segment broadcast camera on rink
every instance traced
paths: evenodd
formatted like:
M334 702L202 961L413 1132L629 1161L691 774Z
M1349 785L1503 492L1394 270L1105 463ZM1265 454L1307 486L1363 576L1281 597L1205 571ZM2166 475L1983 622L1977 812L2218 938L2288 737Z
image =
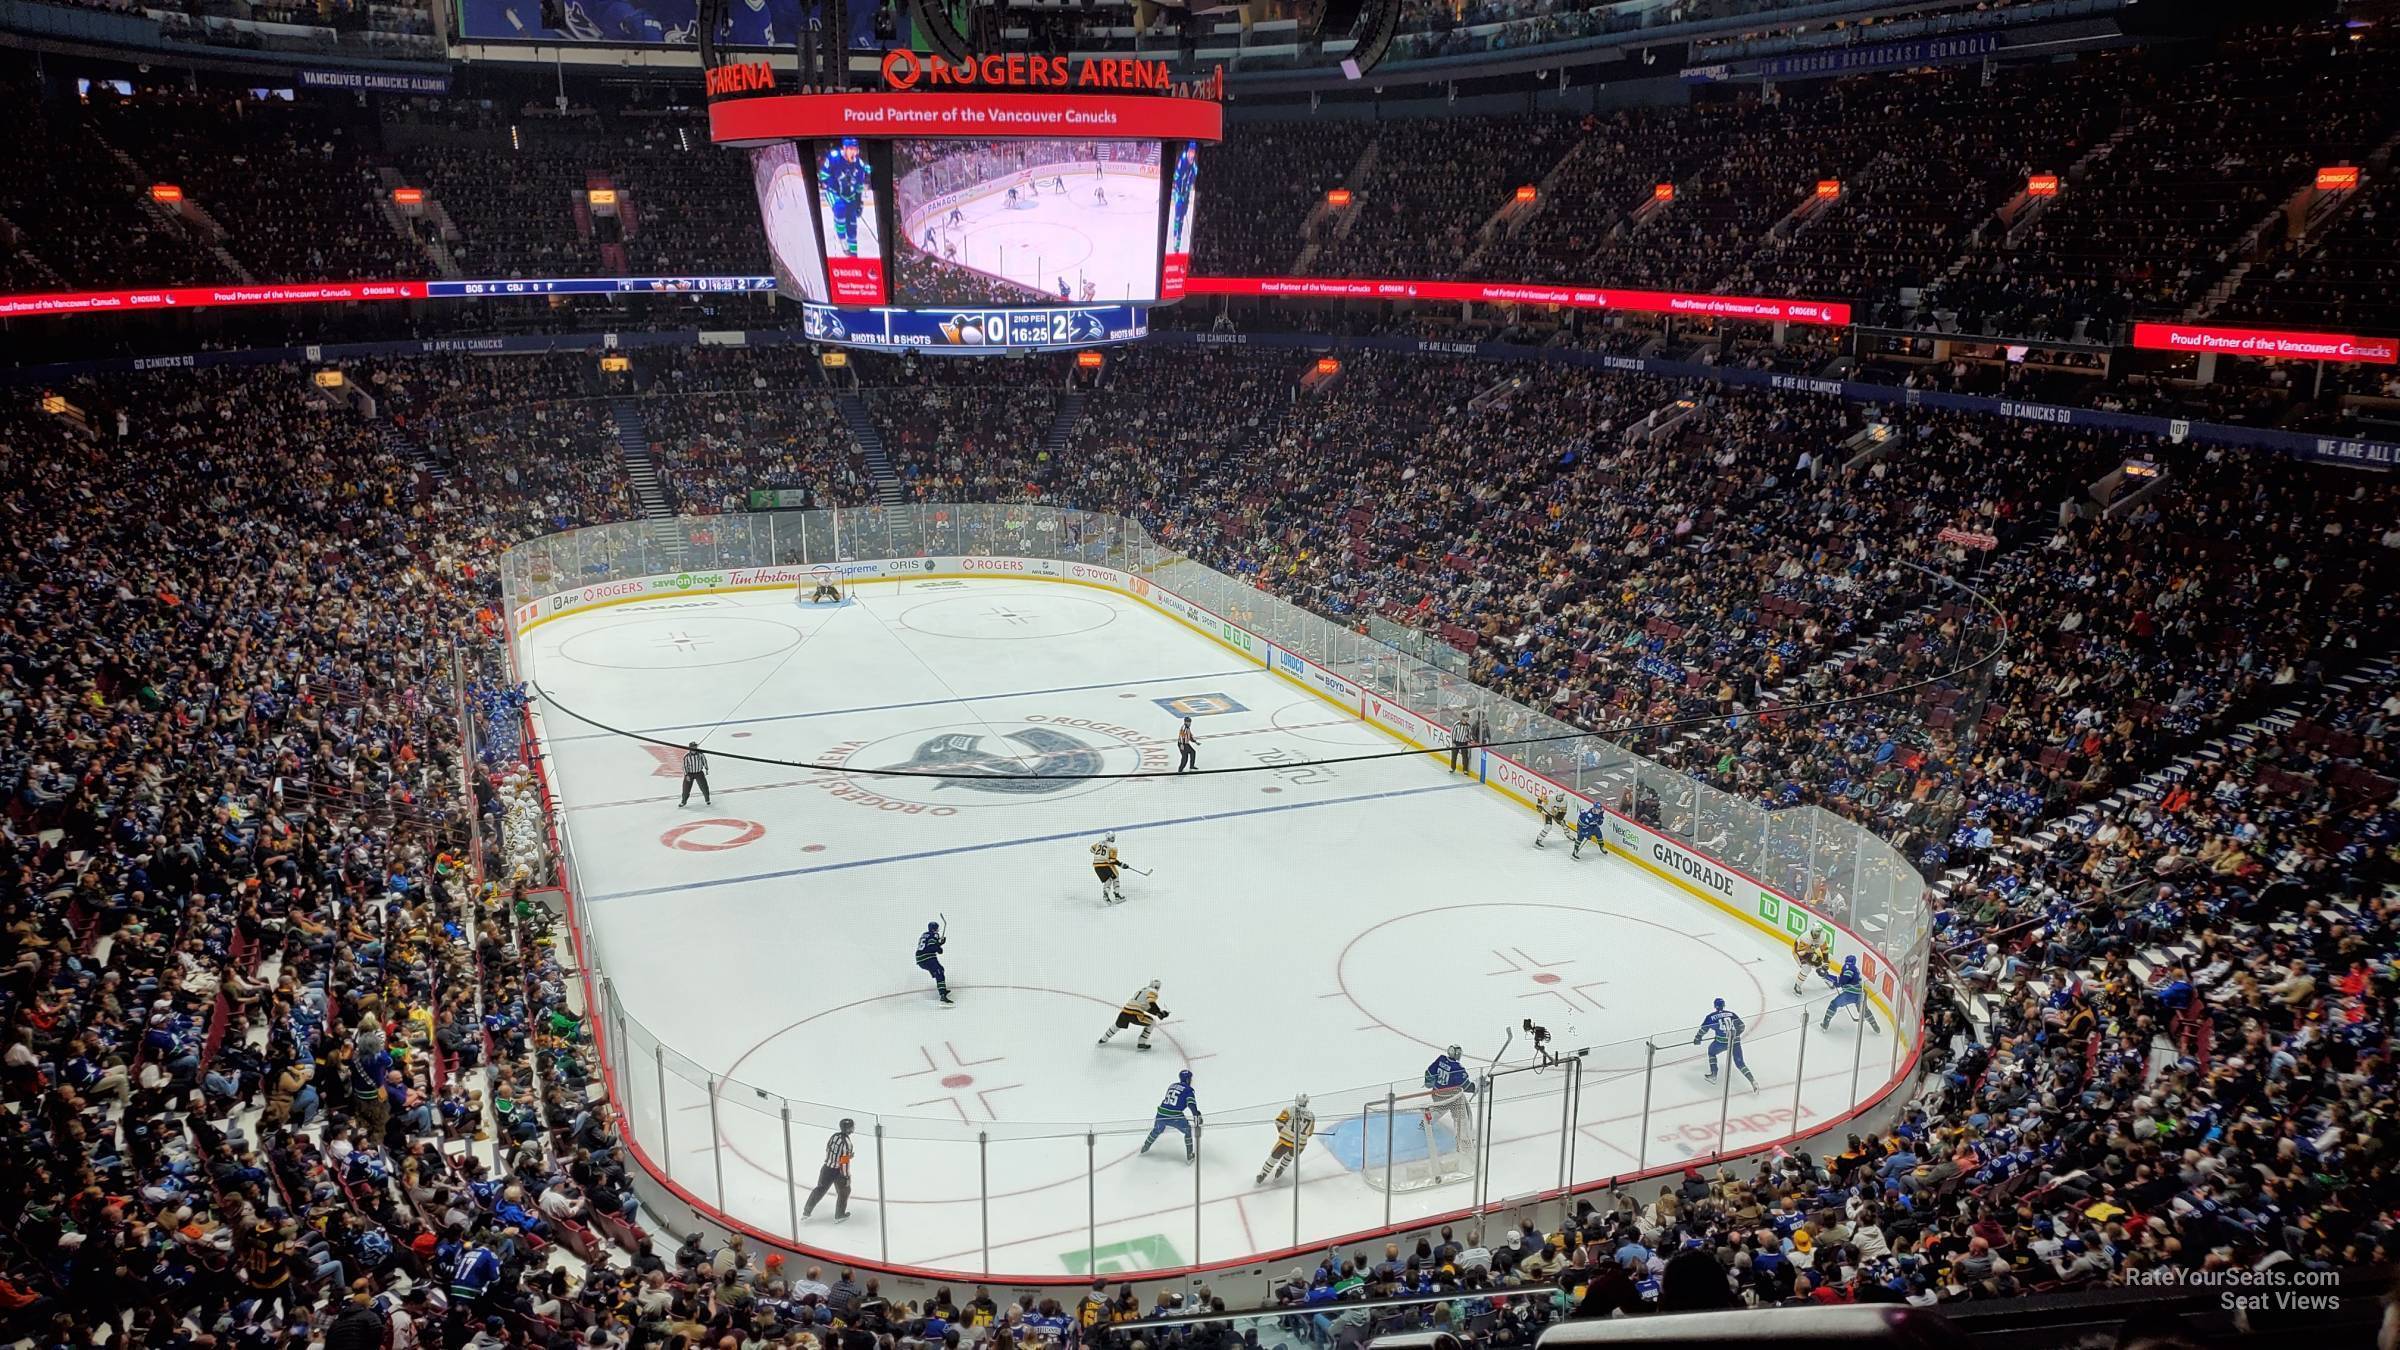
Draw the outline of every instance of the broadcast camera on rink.
M1258 4L1244 0L938 0L905 0L911 33L920 45L956 64L974 56L1006 52L1009 44L1002 34L1011 27L1023 27L1031 15L1121 10L1129 13L1135 30L1146 37L1163 26L1178 29L1186 58L1199 46L1202 30L1197 20L1228 13L1238 14L1243 32L1249 32ZM1296 8L1302 44L1337 44L1351 38L1348 49L1326 51L1348 78L1357 79L1380 64L1397 31L1401 0L1324 0ZM801 87L839 87L848 84L846 39L849 5L873 0L812 0L807 31L792 35ZM700 0L691 37L699 46L704 69L724 63L717 46L733 40L735 8L746 0Z

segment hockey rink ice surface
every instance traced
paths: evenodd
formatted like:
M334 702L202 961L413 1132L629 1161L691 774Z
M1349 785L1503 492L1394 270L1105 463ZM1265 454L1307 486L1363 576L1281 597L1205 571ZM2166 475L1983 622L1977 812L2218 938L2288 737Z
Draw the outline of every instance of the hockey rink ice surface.
M923 251L923 230L935 229L937 243L957 242L959 264L1056 295L1058 277L1093 283L1096 303L1155 298L1158 264L1157 219L1160 201L1157 177L1130 173L1102 176L1087 173L1064 174L1067 192L1063 199L1045 185L1029 206L1009 210L1002 191L978 198L961 207L964 227L946 225L947 211L934 212L912 224L911 246ZM1093 202L1094 185L1105 185L1111 195L1105 208ZM1067 298L1079 302L1080 292Z
M563 614L524 635L519 660L546 697L586 718L711 751L714 805L678 807L679 756L543 706L536 718L604 972L629 1019L628 1132L686 1191L771 1234L789 1231L790 1157L805 1193L838 1118L858 1120L852 1216L837 1227L830 1196L797 1234L812 1247L908 1265L1038 1275L1229 1260L1382 1225L1387 1199L1359 1176L1363 1105L1416 1087L1430 1059L1454 1041L1480 1074L1525 1017L1552 1029L1555 1049L1592 1046L1571 1132L1558 1070L1500 1078L1485 1177L1392 1195L1393 1219L1439 1215L1555 1187L1567 1152L1575 1180L1598 1180L1713 1152L1722 1113L1734 1148L1837 1115L1888 1079L1902 1051L1849 1017L1800 1033L1827 993L1793 996L1789 949L1619 855L1536 846L1533 814L1424 754L1334 765L1311 761L1404 748L1387 736L1130 596L1054 582L971 579L862 584L840 606L800 607L788 590L692 596ZM1748 1019L1747 1060L1760 1086L1710 1084L1692 1034L1717 996ZM1186 1067L1207 1120L1195 1169L1172 1132L1140 1155L1154 1104ZM1257 1186L1278 1109L1308 1092L1320 1127L1294 1178ZM1145 1053L1129 1031L1098 1047L1121 1002L1154 977L1170 1017ZM926 923L946 914L955 1009L940 1006L912 951ZM1103 906L1087 848L1112 829L1130 866L1123 905ZM1030 763L1081 773L1162 769L1160 777L1025 783L978 777ZM733 755L848 765L951 769L954 777L904 779L732 760ZM1193 710L1201 767L1260 771L1174 777L1179 711ZM1644 1037L1658 1041L1645 1124ZM1521 1031L1506 1062L1529 1062Z

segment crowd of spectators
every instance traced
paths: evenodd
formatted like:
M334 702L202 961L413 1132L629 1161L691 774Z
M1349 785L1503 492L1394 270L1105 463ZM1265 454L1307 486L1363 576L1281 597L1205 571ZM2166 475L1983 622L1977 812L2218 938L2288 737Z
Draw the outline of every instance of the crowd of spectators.
M2392 213L2384 169L2369 164L2360 200L2288 243L2274 215L2322 163L2366 163L2400 126L2389 99L2392 44L2380 30L2262 22L2202 43L2083 54L2074 61L1852 77L1782 87L1769 99L1706 93L1681 107L1431 118L1246 120L1204 155L1193 266L1199 273L1448 276L1826 296L1860 305L1862 317L2039 338L2114 338L2121 320L2183 313L2245 261L2253 264L2224 304L2235 318L2305 327L2392 328L2376 297ZM15 228L0 261L17 287L226 279L218 243L258 279L423 273L431 259L379 206L387 170L424 189L458 234L449 251L468 274L751 273L764 261L744 162L714 148L689 112L633 106L539 117L460 99L369 110L308 93L293 101L145 86L129 101L97 89L83 102L17 85L6 95L45 169L13 187L0 174L0 212ZM1031 300L1013 284L934 261L912 299ZM226 238L140 204L138 194L169 173L226 228ZM592 184L617 187L624 210L614 220L582 204ZM2020 200L2027 175L2060 174L2061 194L2045 203ZM1535 205L1503 213L1518 186L1546 184ZM1356 174L1350 206L1327 208L1325 192ZM1816 184L1840 180L1839 197L1817 205Z
M425 275L430 265L424 252L385 218L377 183L361 148L373 125L332 105L257 98L245 92L143 89L131 100L97 93L89 105L94 127L118 147L139 147L139 167L156 181L172 182L214 219L253 276L275 280L338 277L403 278Z
M1888 1133L1599 1201L1558 1230L1478 1233L1298 1271L1276 1293L1308 1327L1372 1326L1333 1304L1363 1290L1581 1289L1580 1300L1514 1314L1894 1298L1929 1303L2118 1281L2153 1265L2391 1256L2382 1041L2391 992L2396 784L2380 773L2399 699L2390 670L2347 678L2389 632L2392 496L2369 478L2214 451L2169 452L2062 429L1618 374L1355 354L1328 380L1287 354L1162 348L1120 354L1087 392L1058 364L873 360L858 370L882 433L920 498L1044 499L1136 514L1165 542L1332 616L1391 616L1459 644L1480 680L1572 723L1609 730L1701 709L1734 718L1727 732L1655 734L1639 746L1748 796L1825 804L1947 853L1961 874L1940 915L1977 1017L1935 1001L1933 1094ZM351 370L378 413L320 397L297 367L108 377L66 387L78 418L9 413L0 436L10 509L55 524L25 541L9 579L10 923L27 958L8 987L9 1325L75 1343L105 1319L154 1340L182 1321L237 1344L301 1341L310 1322L417 1329L417 1344L640 1344L675 1335L1014 1325L1025 1338L1138 1312L1100 1293L1087 1310L937 1296L907 1308L858 1283L694 1244L664 1259L641 1236L559 945L539 904L473 885L468 819L498 831L508 809L453 718L448 658L497 667L491 558L518 537L630 514L602 386L587 355L396 359ZM644 357L639 388L670 460L696 440L713 459L677 486L712 505L791 459L838 501L859 485L803 350ZM1879 673L1943 664L1995 625L2013 634L1987 700L1887 705L1886 725L1753 715L1796 686L1878 687ZM2300 706L2298 717L2127 810L2101 804L2041 853L2006 840L2153 767L2263 699ZM2156 499L2052 532L2059 506L2137 447L2175 465ZM1923 605L1906 560L1971 572L1999 613ZM1083 413L1057 442L1045 416L1073 395ZM1943 531L1994 537L1986 563Z
M1537 184L1561 159L1575 139L1576 126L1560 117L1536 115L1515 117L1420 119L1378 125L1376 170L1343 213L1326 215L1317 233L1324 244L1310 271L1326 275L1367 275L1410 278L1459 276L1480 244L1484 223L1512 201L1516 188Z
M2288 241L2278 251L2253 265L2240 286L2211 316L2229 322L2276 322L2284 315L2307 314L2312 324L2328 332L2400 333L2400 181L2387 171L2366 184L2331 223Z
M1198 220L1193 232L1198 265L1208 272L1237 276L1284 275L1292 270L1302 245L1304 222L1351 175L1379 125L1361 120L1234 123L1225 141L1202 149L1197 194Z
M122 170L83 109L41 99L29 85L0 82L0 117L6 118L15 152L0 159L0 214L16 232L0 255L0 267L13 289L32 291L108 286L229 281L237 277L182 221L149 210L139 196L149 188Z
M2236 245L2313 178L2316 167L2364 154L2393 131L2392 108L2379 92L2388 82L2388 55L2379 43L2333 41L2325 31L2305 25L2290 31L2252 30L2208 59L2185 67L2127 63L2126 116L2107 155L2013 240L1996 232L1968 254L1959 277L1939 288L1933 303L1959 312L1965 329L2045 336L2102 335L2128 315L2176 317L2232 267ZM2315 92L2307 101L2287 97L2300 82Z
M904 495L918 501L1044 500L1054 471L1046 446L1066 383L1053 366L1043 370L1053 377L1049 388L1012 362L876 357L857 366L866 389L863 396Z
M697 117L655 121L612 152L606 163L628 190L633 217L625 238L629 269L636 275L748 275L763 267L765 254L748 164L745 157L717 150Z
M778 491L780 505L822 507L858 504L868 497L865 459L833 405L812 351L797 347L722 354L703 348L651 366L639 409L661 473L681 513L704 514L748 509L748 493L760 489Z
M1353 353L1328 377L1297 353L1174 347L1115 352L1096 379L1059 362L861 361L852 369L902 492L917 501L1034 500L1128 513L1168 545L1344 623L1393 622L1449 647L1476 681L1741 798L1866 822L1940 880L1928 1093L1889 1130L1588 1204L1562 1227L1474 1231L1291 1271L1270 1327L1336 1344L1382 1325L1342 1302L1364 1292L1459 1292L1479 1344L1519 1345L1551 1315L1793 1302L1960 1301L2129 1281L2154 1268L2356 1264L2400 1256L2387 1046L2400 941L2400 783L2390 776L2400 495L2378 479L2259 453L1614 372ZM662 1258L641 1233L560 937L474 846L507 827L511 721L492 562L520 538L635 515L609 396L632 394L676 507L733 512L759 487L852 506L876 487L812 353L797 347L643 356L632 386L605 383L587 354L350 362L373 414L288 366L81 378L61 385L69 412L0 411L0 502L22 523L0 625L13 975L2 987L0 1332L51 1344L281 1345L499 1347L842 1340L1000 1327L1037 1341L1140 1313L1099 1289L1084 1307L939 1295L906 1307L864 1282L692 1243ZM1349 230L1319 230L1319 271L1478 271L1744 289L1913 289L1965 258L1940 303L2047 333L2197 298L2238 238L2324 158L2360 154L2392 129L2374 42L2326 49L2319 35L2182 68L2118 58L2068 80L1852 85L1782 104L1501 122L1247 126L1203 174L1201 251L1211 271L1283 271L1326 187L1378 147ZM111 147L204 197L252 267L390 272L411 247L372 208L373 127L197 94L82 110L7 91L27 153L0 176L10 286L225 278L197 233L142 206ZM580 273L601 260L572 203L595 170L631 187L633 264L748 271L744 176L664 121L608 151L420 138L392 152L460 225L469 271ZM2273 253L2228 304L2245 319L2323 306L2362 328L2388 321L2390 189L2374 179L2319 241ZM2116 147L2022 238L1965 239L2023 177L2122 131ZM2081 380L2071 365L1963 359L1909 366L1918 387L2020 389ZM1808 370L1839 351L1702 327L1708 360ZM1509 188L1556 170L1551 197L1521 228L1475 234ZM1832 169L1852 186L1806 230L1773 228ZM2091 485L2135 457L2166 466L2162 482L2094 503ZM1610 324L1564 338L1614 352L1664 342L1650 326ZM2280 416L2291 390L2234 383L2222 411ZM1704 812L1668 801L1653 820L1713 850ZM1631 218L1655 180L1689 190L1647 223ZM473 676L472 742L455 715L455 668ZM1933 169L1905 136L1949 128ZM1148 1340L1212 1350L1223 1327ZM2296 79L2323 97L2268 104ZM279 195L286 163L319 180Z

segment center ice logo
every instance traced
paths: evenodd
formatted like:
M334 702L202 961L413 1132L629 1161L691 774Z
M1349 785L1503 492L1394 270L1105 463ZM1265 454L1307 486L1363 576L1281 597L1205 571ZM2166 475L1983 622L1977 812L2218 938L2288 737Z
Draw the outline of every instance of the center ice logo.
M962 787L984 792L1035 795L1056 793L1103 770L1100 750L1064 733L1041 727L1005 733L1000 739L1024 748L1024 754L992 748L992 737L970 732L946 732L924 740L909 759L885 767L920 772L941 772L938 787Z

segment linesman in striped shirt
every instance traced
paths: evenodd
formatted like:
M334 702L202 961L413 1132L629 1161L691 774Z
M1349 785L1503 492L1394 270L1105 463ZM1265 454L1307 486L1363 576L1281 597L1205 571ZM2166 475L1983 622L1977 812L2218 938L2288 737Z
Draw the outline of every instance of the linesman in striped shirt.
M851 1192L850 1169L854 1154L852 1135L855 1125L854 1119L844 1118L839 1123L839 1129L828 1137L817 1183L805 1201L802 1211L803 1218L812 1216L815 1208L830 1189L835 1195L835 1222L848 1219L847 1207Z
M708 782L708 760L695 741L687 744L687 748L682 758L683 777L679 807L687 806L692 791L696 785L703 796L704 805L713 805Z

